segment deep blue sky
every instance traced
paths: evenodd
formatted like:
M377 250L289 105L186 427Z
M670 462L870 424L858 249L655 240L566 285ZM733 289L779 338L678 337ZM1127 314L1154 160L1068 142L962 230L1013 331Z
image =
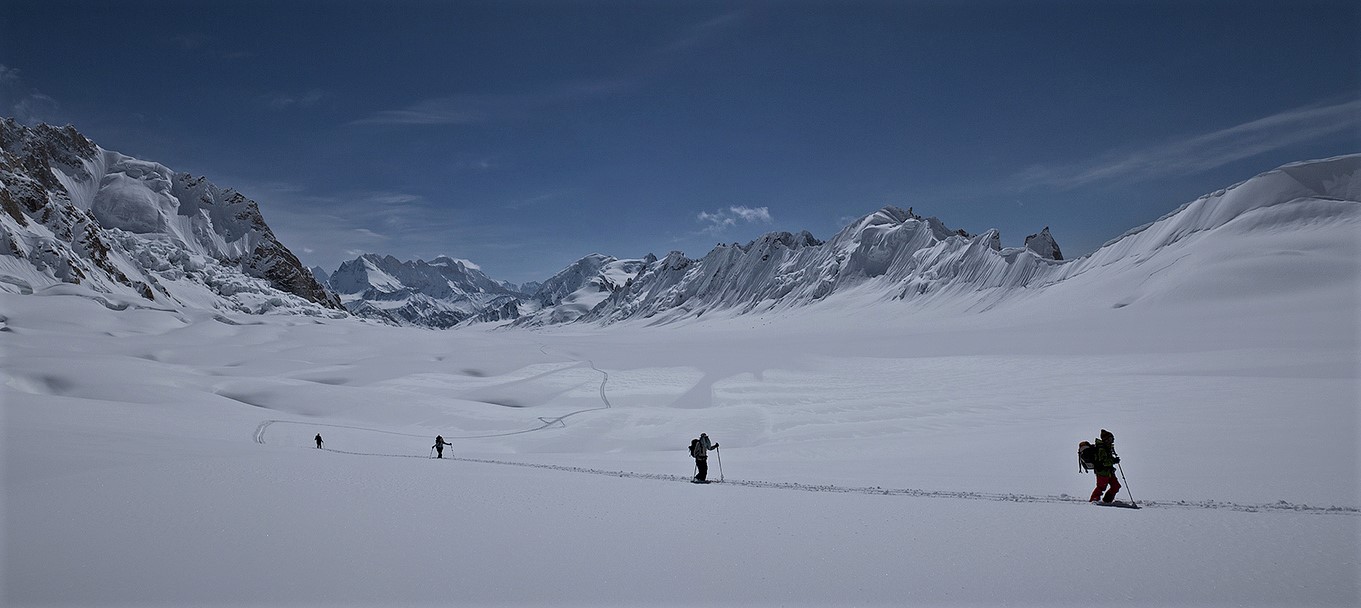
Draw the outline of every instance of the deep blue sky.
M1361 151L1361 2L1273 2L661 2L83 2L6 0L0 11L0 110L25 122L72 123L101 145L237 188L256 200L276 233L307 263L328 269L365 251L426 260L442 254L474 261L495 278L519 282L543 279L592 251L628 258L678 249L698 258L718 242L745 242L771 230L807 230L825 240L851 220L891 203L975 233L998 227L1007 246L1048 225L1068 257L1090 253L1102 243L1198 197L1284 163Z

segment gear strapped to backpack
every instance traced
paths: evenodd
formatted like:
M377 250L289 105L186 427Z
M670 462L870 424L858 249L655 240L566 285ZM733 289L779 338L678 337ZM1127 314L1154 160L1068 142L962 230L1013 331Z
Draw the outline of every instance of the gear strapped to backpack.
M1096 465L1095 461L1097 454L1097 446L1087 441L1079 442L1078 453L1079 470L1084 473L1092 471Z

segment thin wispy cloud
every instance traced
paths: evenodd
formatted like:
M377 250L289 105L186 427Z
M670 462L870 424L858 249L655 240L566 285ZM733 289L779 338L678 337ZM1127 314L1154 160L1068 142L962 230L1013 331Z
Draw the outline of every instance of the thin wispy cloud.
M553 192L548 192L508 202L503 205L507 210L519 210L541 206L559 201L568 196L568 192L564 191L555 191Z
M1214 132L1197 135L1151 147L1110 155L1092 162L1060 166L1034 166L1015 176L1023 187L1051 187L1069 189L1100 182L1146 180L1179 175L1190 175L1275 150L1347 132L1361 132L1361 99L1338 103L1304 106Z
M0 64L0 112L23 124L32 126L42 122L53 124L59 123L60 105L55 99L27 85L19 69Z
M19 70L0 64L0 85L8 85L18 83L20 80Z
M734 11L684 28L670 41L662 49L668 51L681 51L701 47L722 33L739 25L746 19L746 11Z
M522 104L522 100L507 96L477 95L456 95L424 100L400 109L378 111L365 118L351 122L352 125L389 126L414 125L467 125L487 122L494 117L505 117L518 112L514 107Z
M521 94L458 94L422 100L400 109L379 111L349 124L357 126L406 126L469 125L522 119L557 106L604 98L630 86L628 82L619 80L568 81L537 93Z
M716 235L741 223L759 223L770 224L773 219L767 207L730 206L726 209L722 209L714 212L702 211L696 215L696 220L703 225L700 232L704 234Z
M503 167L502 163L494 157L467 155L463 155L462 157L451 162L448 166L451 171L463 174L482 174L498 170Z
M213 36L199 32L184 32L169 37L169 41L182 50L187 51L194 51L207 47L213 40Z
M318 89L314 89L301 94L273 93L263 96L263 101L265 105L274 110L282 111L292 109L306 109L315 107L327 97L327 93Z

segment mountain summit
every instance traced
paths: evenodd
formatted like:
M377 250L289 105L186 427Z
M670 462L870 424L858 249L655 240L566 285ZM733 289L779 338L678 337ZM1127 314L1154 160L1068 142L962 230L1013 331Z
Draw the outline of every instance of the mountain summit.
M489 277L470 262L440 256L428 262L423 260L402 261L390 256L367 254L346 262L329 275L328 284L341 298L347 310L357 315L382 320L392 324L447 328L480 315L486 310L503 311L485 320L508 320L518 317L519 301L524 295Z
M164 302L174 306L200 306L255 313L279 310L326 315L325 309L339 310L340 304L272 233L254 201L233 190L220 188L207 180L101 148L70 127L25 127L12 119L0 119L0 207L0 274L11 289L28 292L74 283L98 293Z

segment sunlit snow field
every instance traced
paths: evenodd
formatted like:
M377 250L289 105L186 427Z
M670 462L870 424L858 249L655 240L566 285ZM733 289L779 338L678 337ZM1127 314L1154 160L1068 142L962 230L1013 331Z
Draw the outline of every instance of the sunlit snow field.
M642 323L537 330L419 330L346 320L109 308L83 297L0 295L3 317L4 605L1092 605L1355 605L1358 601L1358 300L1354 243L1335 229L1329 246L1300 248L1305 264L1333 269L1333 280L1314 282L1242 296L1271 259L1238 272L1216 265L1173 267L1154 281L1076 281L983 313L912 307L864 293L770 317L754 314L655 328ZM1101 509L1085 503L1094 478L1076 471L1075 445L1105 427L1116 433L1128 493L1144 510ZM686 446L703 431L721 444L709 473L722 484L693 486ZM453 459L429 459L436 433L451 440Z

